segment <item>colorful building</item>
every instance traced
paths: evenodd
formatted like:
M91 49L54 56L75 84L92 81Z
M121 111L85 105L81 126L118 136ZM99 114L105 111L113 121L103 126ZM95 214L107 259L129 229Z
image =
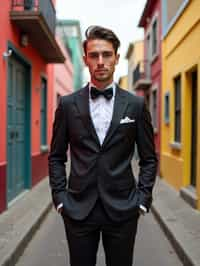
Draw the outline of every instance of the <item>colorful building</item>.
M49 120L48 118L49 123L48 134L51 140L52 134L52 130L55 113L57 107L61 96L67 95L72 93L74 91L73 84L73 64L72 64L69 52L66 50L65 46L58 36L57 35L56 40L65 58L66 59L64 63L60 64L49 64L47 67L48 79L53 85L52 97L49 99L49 103L52 108L49 108L48 114L49 116Z
M54 80L54 92L53 101L54 99L53 106L53 112L55 112L55 110L58 104L60 96L65 96L63 95L71 94L74 90L73 78L73 74L74 70L73 69L73 65L71 61L70 55L66 49L65 46L59 38L57 36L57 41L66 59L64 63L62 64L55 64L51 66L54 68L54 72L52 76L53 76Z
M161 0L148 0L145 6L141 17L139 23L139 27L144 27L144 61L140 61L135 70L134 77L136 81L134 89L137 90L143 90L146 101L151 113L152 118L152 122L154 130L154 137L158 159L160 158L160 141L161 125L160 121L161 117L161 57L161 26L162 22L161 17ZM159 173L159 167L158 170Z
M144 44L143 40L139 40L132 43L130 43L126 54L126 58L128 61L128 89L129 91L133 91L138 95L144 96L144 93L142 89L141 91L139 86L137 91L134 89L137 88L136 84L136 80L134 76L135 71L139 63L140 64L144 59ZM142 72L142 69L139 71Z
M123 75L125 76L122 76L119 78L119 82L118 83L120 87L126 90L128 90L128 76L127 75Z
M8 1L1 1L0 16L1 33L0 36L0 80L1 84L0 97L0 111L1 117L0 130L1 134L0 141L0 212L4 211L10 204L26 191L30 189L48 174L47 159L47 155L50 138L50 131L52 120L52 116L53 78L48 76L47 63L64 63L65 57L58 44L54 36L56 16L54 5L56 1L35 1L10 0Z
M83 57L82 38L80 26L80 22L76 20L58 20L56 30L58 35L62 40L68 50L71 57L71 60L73 64L74 74L74 90L76 90L80 89L83 85L83 67L84 69Z
M162 52L162 69L163 73L162 84L162 122L161 165L161 176L179 192L181 196L187 200L193 207L200 209L200 123L199 117L200 111L200 52L199 48L200 38L200 0L195 0L191 1L187 0L172 1L162 0L163 25L162 36L163 37Z

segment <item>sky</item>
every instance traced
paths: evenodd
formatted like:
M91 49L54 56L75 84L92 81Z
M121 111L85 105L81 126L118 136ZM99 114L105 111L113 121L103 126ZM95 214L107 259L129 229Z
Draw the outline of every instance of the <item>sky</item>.
M121 42L121 46L119 51L120 55L120 60L118 65L116 68L115 80L118 81L119 77L127 74L127 60L125 60L125 56L130 42L143 39L143 29L139 28L138 27L139 20L142 14L146 1L146 0L82 0L56 0L56 7L57 15L58 19L75 19L80 21L83 41L85 37L84 33L88 26L93 25L98 25L110 28L116 33L119 38Z

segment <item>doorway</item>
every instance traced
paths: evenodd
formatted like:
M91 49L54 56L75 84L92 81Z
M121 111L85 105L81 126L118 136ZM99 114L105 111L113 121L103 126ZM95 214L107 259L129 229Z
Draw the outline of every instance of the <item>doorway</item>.
M197 70L195 70L191 72L191 98L192 102L191 119L191 160L190 179L190 184L195 187L196 185L196 177L197 159L197 108L198 104L197 99Z
M30 182L30 85L30 75L29 68L14 54L8 61L8 78L7 101L7 202L9 203L25 190Z

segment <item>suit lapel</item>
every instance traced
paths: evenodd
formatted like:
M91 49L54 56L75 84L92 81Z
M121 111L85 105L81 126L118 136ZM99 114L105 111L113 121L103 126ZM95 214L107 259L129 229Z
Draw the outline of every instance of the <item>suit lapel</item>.
M103 148L109 141L113 135L120 124L120 120L122 119L124 114L126 110L128 105L127 94L121 89L117 86L116 87L116 92L114 104L113 116L106 136L102 145Z
M100 143L93 124L90 113L89 106L89 87L87 84L87 86L81 89L80 90L78 94L76 94L75 101L75 103L79 112L81 118L85 126L88 131L99 145L100 145Z

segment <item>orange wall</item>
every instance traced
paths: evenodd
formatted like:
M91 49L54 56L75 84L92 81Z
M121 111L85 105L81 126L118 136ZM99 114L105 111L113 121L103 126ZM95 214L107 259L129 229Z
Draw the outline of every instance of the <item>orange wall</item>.
M9 17L10 5L11 1L1 1L0 16L0 55L7 50L7 40L11 41L14 46L23 54L23 56L30 61L32 65L31 96L31 128L32 140L31 147L32 155L40 152L40 94L41 78L41 74L47 75L46 67L46 63L34 48L30 44L27 48L20 47L19 42L19 31L16 26L11 24L11 21ZM7 69L6 64L6 60L4 60L2 56L0 56L0 85L1 89L0 94L0 111L1 117L0 130L1 134L0 141L0 162L6 161L6 124L7 118L6 118L7 86L7 77L6 73Z

